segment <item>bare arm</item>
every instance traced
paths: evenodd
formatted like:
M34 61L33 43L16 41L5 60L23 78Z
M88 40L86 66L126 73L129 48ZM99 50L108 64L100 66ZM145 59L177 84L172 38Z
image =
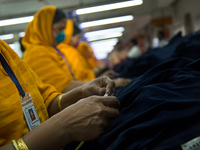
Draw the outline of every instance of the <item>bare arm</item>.
M24 142L25 142L29 149L30 150L42 150L46 149L51 150L60 150L62 147L70 142L69 138L67 137L67 133L64 137L62 134L64 134L60 131L58 122L58 118L54 117L52 117L47 121L43 123L24 136L23 137ZM11 143L0 148L0 150L15 150L14 146Z
M30 150L59 150L63 147L69 143L73 141L82 141L93 140L101 135L105 132L105 127L109 126L109 121L115 118L119 115L119 111L115 108L119 108L119 101L114 97L100 97L94 96L82 100L70 106L59 113L53 116L48 120L37 127L22 137L24 141ZM12 144L8 144L0 148L0 150L15 150ZM112 106L114 108L106 107L108 106Z
M76 87L78 88L72 89L72 90L68 92L63 94L61 101L61 105L62 109L63 109L75 103L83 97L81 90L81 87ZM58 97L59 97L58 95L51 103L48 109L49 116L52 116L60 111L58 109L57 106Z
M63 109L75 103L79 100L93 95L104 95L105 92L109 91L112 93L114 90L115 84L110 78L106 77L101 77L99 78L98 78L86 83L84 84L83 85L73 89L68 92L63 94L61 101L61 105L62 109ZM58 111L57 105L58 97L56 97L51 103L48 109L49 116L53 116L54 114L58 113L59 109Z
M86 83L87 82L81 81L73 81L69 83L66 88L63 92L64 93L65 93L73 89L82 85Z

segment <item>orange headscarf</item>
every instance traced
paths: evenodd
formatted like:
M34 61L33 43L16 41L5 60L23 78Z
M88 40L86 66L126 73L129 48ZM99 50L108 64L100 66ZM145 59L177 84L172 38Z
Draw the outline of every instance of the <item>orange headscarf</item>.
M92 69L89 67L87 66L90 66L83 56L79 53L76 48L70 45L69 44L71 40L73 32L73 23L70 19L69 21L68 19L67 24L65 31L66 37L65 41L61 43L58 45L58 49L60 49L65 56L70 65L71 69L75 76L75 78L81 81L89 81L95 78L95 75Z
M29 24L25 32L25 35L23 39L22 38L22 43L26 50L25 51L23 59L24 59L37 74L42 80L45 83L52 84L59 92L63 92L71 81L73 81L73 77L72 77L66 64L64 59L58 54L53 46L52 31L52 24L56 9L56 7L52 6L46 6L40 10L35 14L34 18Z
M15 85L6 72L0 63L0 89L1 87L0 94L0 147L20 138L24 135L29 132L26 122L24 118L22 108L21 101L19 96L19 92ZM27 64L22 61L14 51L4 42L0 39L0 52L3 56L11 68L19 82L24 92L29 92L32 96L37 113L41 123L49 118L47 111L49 105L55 97L59 94L53 86L49 85L44 85L39 78L30 68Z
M80 53L85 59L88 63L89 64L88 68L89 66L92 70L94 68L98 65L98 61L94 54L94 53L88 42L81 41L83 42L79 42L77 49Z

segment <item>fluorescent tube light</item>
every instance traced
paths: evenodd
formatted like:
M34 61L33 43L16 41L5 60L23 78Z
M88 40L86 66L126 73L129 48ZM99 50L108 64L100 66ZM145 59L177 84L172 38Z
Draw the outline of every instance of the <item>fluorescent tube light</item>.
M101 30L88 32L87 32L83 35L88 38L88 37L92 37L101 35L113 33L118 32L123 32L124 31L124 27L116 27L118 28L113 28Z
M97 6L86 8L79 9L75 12L79 15L87 14L91 13L100 12L104 11L117 9L122 8L129 7L133 6L140 5L143 3L143 0L128 0L130 1L121 2L110 4L105 5Z
M21 32L17 35L20 37L24 37L25 36L25 32Z
M103 45L103 47L108 46L112 46L117 45L115 44L119 41L118 40L117 38L113 38L113 39L104 40L92 42L90 44L93 49L102 47Z
M98 53L105 52L109 53L110 52L114 49L114 46L101 46L103 47L98 47L94 49L93 48L94 53Z
M99 40L112 38L119 37L120 37L124 34L120 32L113 32L113 33L101 35L90 37L87 38L87 39L89 42Z
M103 25L117 23L126 21L130 21L133 20L134 17L131 15L126 15L128 16L124 16L111 18L99 20L86 22L82 23L78 26L80 26L80 28L84 28L89 27Z
M107 53L94 53L94 54L98 60L103 59L105 59L107 57Z
M14 37L14 35L12 34L6 34L4 35L0 35L0 39L3 40L7 40L15 38Z
M2 26L6 26L18 24L27 23L33 20L34 17L33 16L30 16L26 17L16 18L12 19L0 20L0 28Z

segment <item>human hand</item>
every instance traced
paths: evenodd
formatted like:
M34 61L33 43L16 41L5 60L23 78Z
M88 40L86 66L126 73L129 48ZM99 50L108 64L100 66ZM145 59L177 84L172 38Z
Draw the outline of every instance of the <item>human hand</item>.
M107 76L112 79L116 77L117 76L119 76L119 74L112 70L107 70L109 71L106 71L102 74L99 76Z
M102 61L99 61L98 66L101 70L105 69L106 67L106 63Z
M109 91L108 95L112 95L114 92L115 84L113 80L112 81L109 77L103 76L105 77L100 77L93 80L87 83L86 83L80 87L82 95L81 97L83 98L94 95L98 95L102 96L103 95L107 92Z
M110 122L110 120L115 119L119 114L119 110L115 108L118 108L120 104L116 97L112 96L104 97L96 96L92 96L85 99L83 99L72 105L63 110L59 115L61 116L60 120L62 120L62 121L58 123L62 123L61 128L62 126L61 132L65 133L68 138L70 141L84 141L93 140L98 137L105 133L105 129L109 126ZM112 107L107 107L110 106Z
M118 78L113 80L115 82L116 88L120 88L119 87L127 85L130 81L131 83L131 80L129 79L122 78Z

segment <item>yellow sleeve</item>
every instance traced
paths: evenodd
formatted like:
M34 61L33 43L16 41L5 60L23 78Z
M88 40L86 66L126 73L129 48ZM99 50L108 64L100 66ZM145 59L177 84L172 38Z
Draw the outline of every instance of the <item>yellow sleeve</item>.
M24 56L24 61L27 62L30 67L31 67L44 83L53 85L57 90L57 91L62 92L66 89L67 86L73 79L64 60L62 58L56 51L49 49L45 49L44 47L40 48L39 47L35 48L33 50L25 51Z
M61 46L63 47L59 49L62 51L70 65L71 69L74 74L76 79L82 81L89 81L95 78L95 75L92 69L88 68L88 64L86 60L83 57L76 49L71 46Z
M84 42L80 42L77 48L77 49L79 52L84 58L87 62L88 63L88 67L92 69L98 65L98 61L94 54L93 50L92 49L89 44L90 43Z
M15 140L20 138L24 135L28 133L29 131L27 124L24 118L19 92L13 81L10 78L3 69L0 64L1 71L0 72L0 81L1 85L0 96L0 107L1 105L0 112L0 146L5 145L9 143L14 139ZM4 42L0 40L0 51L8 63L15 75L25 93L28 92L30 93L34 102L34 105L41 123L47 120L49 117L47 110L49 105L52 101L59 93L53 86L44 84L42 82L39 78L25 62L21 60L15 52Z
M26 64L28 69L32 76L34 80L36 85L37 85L38 89L40 92L43 98L46 108L48 109L48 108L50 104L56 96L60 95L61 93L58 92L55 88L55 87L49 84L44 84L35 72Z

